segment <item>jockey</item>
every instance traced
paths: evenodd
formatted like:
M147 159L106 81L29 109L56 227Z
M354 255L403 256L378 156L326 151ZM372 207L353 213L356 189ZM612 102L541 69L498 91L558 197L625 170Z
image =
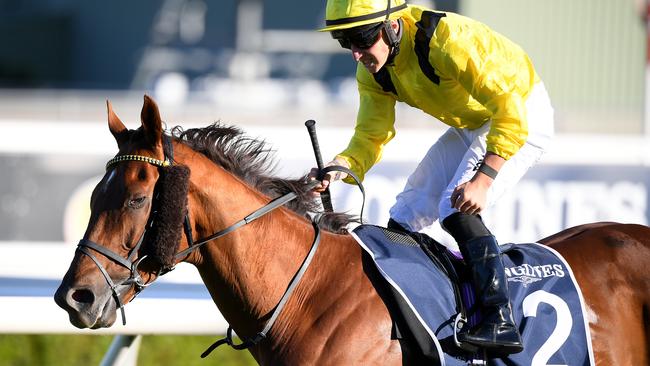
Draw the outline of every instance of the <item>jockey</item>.
M326 165L346 166L361 178L380 158L384 147L395 135L395 102L400 101L419 109L449 126L448 130L434 143L407 181L390 212L389 228L419 231L440 219L443 227L457 242L465 261L471 270L473 285L477 293L483 316L482 322L472 329L463 329L458 336L460 341L487 348L491 352L505 354L523 351L521 337L512 316L507 283L497 241L486 227L479 214L515 185L546 151L553 134L553 110L546 90L529 57L518 45L479 22L454 13L434 11L399 0L327 0L325 30L351 53L357 64L356 72L360 101L355 130L347 148ZM316 192L323 192L332 181L342 179L350 184L355 182L343 172L325 174ZM309 176L315 177L318 172L314 168Z

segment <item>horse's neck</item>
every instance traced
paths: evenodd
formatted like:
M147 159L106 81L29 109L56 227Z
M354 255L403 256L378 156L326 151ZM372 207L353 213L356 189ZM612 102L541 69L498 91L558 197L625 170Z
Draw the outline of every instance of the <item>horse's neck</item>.
M284 208L280 208L255 221L205 245L193 260L214 300L222 313L240 334L251 335L258 331L262 320L275 306L306 255L314 238L313 228L310 223ZM205 175L195 174L193 169L192 183L194 191L190 198L191 214L198 237L208 236L233 224L267 203L268 199L222 169Z

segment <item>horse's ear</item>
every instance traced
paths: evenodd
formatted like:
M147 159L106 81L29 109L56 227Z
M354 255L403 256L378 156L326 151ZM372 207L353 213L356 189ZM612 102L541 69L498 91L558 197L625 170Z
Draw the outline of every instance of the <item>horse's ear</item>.
M162 138L162 124L158 107L154 100L152 98L145 94L143 107L141 113L142 126L147 140L152 146L157 146L162 144L161 140Z
M128 130L113 110L112 105L109 100L106 101L107 105L108 121L109 129L116 140L119 147L127 135L125 134Z

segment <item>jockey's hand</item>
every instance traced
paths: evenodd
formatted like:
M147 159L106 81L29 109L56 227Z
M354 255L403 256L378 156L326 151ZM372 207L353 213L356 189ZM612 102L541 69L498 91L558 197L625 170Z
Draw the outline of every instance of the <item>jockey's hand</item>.
M320 193L325 191L329 186L331 182L343 179L348 176L345 172L333 171L326 174L321 181L313 190L313 192ZM338 157L326 164L325 167L332 166L341 166L349 168L349 164L343 159ZM315 180L318 175L319 170L316 166L316 168L312 168L308 176L309 180Z
M472 215L480 213L485 208L487 199L487 192L490 185L480 181L471 180L461 184L455 188L451 196L451 205L460 211L460 212Z
M457 186L452 193L450 198L451 202L451 206L466 214L479 214L482 210L486 208L487 200L487 193L494 179L478 170L470 180ZM484 157L484 163L496 170L499 171L505 162L505 159L496 154L488 151Z

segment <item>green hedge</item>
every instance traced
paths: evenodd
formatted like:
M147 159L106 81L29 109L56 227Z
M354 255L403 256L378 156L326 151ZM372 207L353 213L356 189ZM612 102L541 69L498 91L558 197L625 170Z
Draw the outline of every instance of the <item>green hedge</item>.
M75 335L8 335L0 335L0 364L4 366L32 366L36 365L51 366L78 366L98 365L111 344L113 336ZM205 359L200 359L200 354L219 337L211 336L144 336L140 348L138 360L138 366L155 365L201 365L240 366L257 365L248 351L236 351L228 346L222 346L215 350Z

